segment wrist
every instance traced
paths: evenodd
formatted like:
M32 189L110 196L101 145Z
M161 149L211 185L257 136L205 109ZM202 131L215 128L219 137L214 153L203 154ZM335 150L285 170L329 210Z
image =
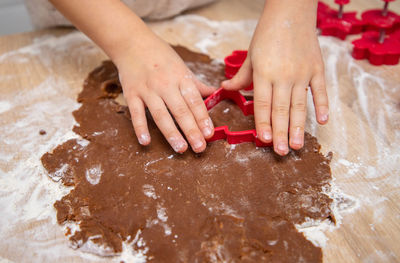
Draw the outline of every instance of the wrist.
M109 44L101 46L103 49L111 59L117 66L117 67L121 64L127 59L135 57L139 54L145 53L147 50L151 50L151 46L152 46L157 37L144 23L142 27L137 25L136 24L135 29L129 30L124 30L119 32L107 41Z
M312 29L314 32L316 25L317 1L313 0L267 0L265 3L263 12L261 17L260 22L264 24L269 24L274 23L274 27L275 26L281 27L284 31L284 29L289 29L292 27L300 28L306 30Z

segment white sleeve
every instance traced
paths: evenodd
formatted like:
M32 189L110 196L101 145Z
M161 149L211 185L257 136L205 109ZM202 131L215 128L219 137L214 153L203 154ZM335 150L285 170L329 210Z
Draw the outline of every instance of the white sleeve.
M217 0L123 0L123 2L139 16L145 19L163 19L174 16L186 10L210 3ZM56 26L70 26L71 24L61 13L57 11L53 5L47 0L25 0L25 4L30 14L33 26L37 28L42 28Z

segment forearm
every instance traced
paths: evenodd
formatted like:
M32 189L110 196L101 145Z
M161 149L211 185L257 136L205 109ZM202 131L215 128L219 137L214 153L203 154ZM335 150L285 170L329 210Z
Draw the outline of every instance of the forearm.
M152 38L154 35L141 19L119 0L50 0L55 7L79 29L89 37L99 46L103 49L110 58L116 62L126 51L134 46L136 49L143 50L146 45L146 38Z
M314 30L316 25L316 20L317 0L266 0L264 8L260 22L262 24L267 24L274 23L274 26L278 26L273 21L277 21L282 29L288 28L299 25L299 28L306 30L310 29Z

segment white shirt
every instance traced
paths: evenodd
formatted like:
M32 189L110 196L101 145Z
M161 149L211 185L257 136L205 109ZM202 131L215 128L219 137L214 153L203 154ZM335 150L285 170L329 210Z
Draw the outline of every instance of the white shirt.
M162 19L174 16L188 9L194 8L217 0L122 0L125 4L139 16L145 19ZM37 28L42 28L54 26L61 26L72 25L60 12L58 12L55 8L48 0L25 0L26 6L31 16L32 24Z

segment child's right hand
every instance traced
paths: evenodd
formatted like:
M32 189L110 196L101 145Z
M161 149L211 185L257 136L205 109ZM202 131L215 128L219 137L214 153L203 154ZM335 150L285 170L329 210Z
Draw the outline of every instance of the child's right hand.
M172 114L195 152L203 152L206 146L205 138L211 137L214 132L213 125L201 97L211 94L215 89L200 82L186 66L182 60L171 47L154 34L139 17L132 12L122 1L99 0L95 1L65 0L50 0L71 22L87 35L106 52L116 65L119 71L121 84L131 113L134 129L139 141L143 145L148 145L151 140L146 121L145 106L147 106L156 124L176 152L184 152L187 148L187 143L177 128L170 113Z
M144 35L139 36L144 40L139 44L137 42L128 49L123 50L120 55L114 56L114 61L117 65L124 95L129 107L135 132L140 144L148 145L151 139L147 125L145 110L145 106L147 106L156 124L174 150L181 153L186 151L188 145L174 123L173 116L195 152L201 152L205 150L206 146L205 138L210 138L214 132L213 125L201 96L210 95L215 89L200 82L186 66L182 60L171 47L150 31Z

